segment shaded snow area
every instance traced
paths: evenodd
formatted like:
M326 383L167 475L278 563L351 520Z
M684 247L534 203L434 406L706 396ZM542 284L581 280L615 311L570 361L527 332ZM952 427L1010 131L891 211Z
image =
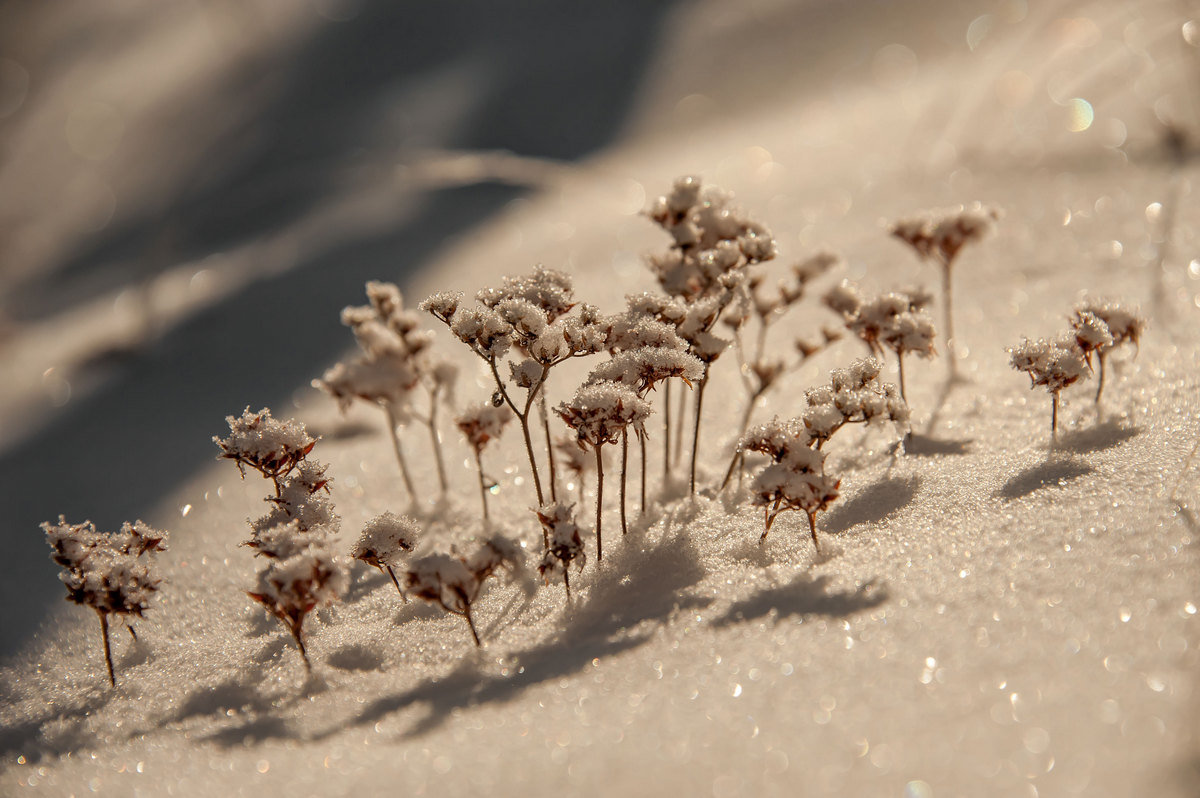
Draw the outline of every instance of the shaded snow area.
M404 604L386 573L356 562L343 600L307 619L308 675L290 634L246 596L263 561L242 545L272 486L228 462L204 463L133 513L171 536L157 563L166 578L132 639L117 622L112 633L116 688L109 687L96 615L51 593L37 632L19 638L0 669L0 795L596 795L1187 796L1200 785L1200 454L1200 221L1195 196L1195 86L1200 28L1176 3L1009 3L703 3L669 9L624 132L585 160L568 163L493 156L438 160L453 183L509 175L536 188L419 252L382 248L354 276L398 281L409 307L437 290L479 291L541 263L573 275L576 298L616 313L627 295L658 288L643 259L671 241L643 212L684 173L724 187L775 235L780 257L762 266L771 283L823 246L846 259L770 330L768 348L792 360L795 340L842 324L818 297L845 278L867 293L927 285L941 324L940 270L888 235L884 223L922 210L980 201L1003 210L994 237L966 246L954 267L955 353L904 361L913 435L904 442L891 426L844 428L822 448L842 494L817 519L818 555L803 514L783 513L760 546L764 517L741 482L719 491L747 399L732 349L715 361L705 400L696 496L688 498L686 456L662 485L662 391L650 393L648 507L642 509L631 478L629 534L621 536L617 499L620 446L607 446L603 561L594 556L595 473L558 475L588 552L584 569L570 571L571 594L537 576L543 538L519 427L511 422L483 453L492 528L523 542L524 568L488 581L473 608L481 649L462 619L414 599ZM346 413L307 383L351 350L351 333L335 324L344 303L363 303L361 283L304 301L332 338L266 396L249 387L218 412L188 421L200 443L229 433L222 416L264 406L307 424L342 521L335 548L347 554L369 520L386 511L413 514L425 538L470 544L484 535L475 457L448 417L441 422L450 492L441 500L427 433L415 422L400 433L420 499L410 507L380 411L357 404ZM1051 396L1010 367L1006 347L1066 330L1073 305L1091 296L1138 304L1149 323L1139 347L1113 351L1099 408L1093 376L1063 390L1057 444L1051 444ZM802 414L805 392L866 351L848 336L784 375L754 410L754 422ZM459 410L489 399L495 387L487 367L426 313L436 351L461 367L454 399ZM549 385L551 407L568 400L598 356L557 367ZM9 338L11 392L23 358L33 360L46 327L30 323ZM59 346L85 352L97 320L80 310ZM200 300L181 282L160 284L166 305L186 315ZM379 225L394 197L359 196ZM54 585L47 547L33 575ZM6 395L6 427L28 399ZM163 452L145 452L140 465L150 479ZM211 264L208 278L251 279ZM889 352L881 378L896 381L896 359ZM57 518L59 504L46 503L37 521ZM227 302L214 287L203 302Z

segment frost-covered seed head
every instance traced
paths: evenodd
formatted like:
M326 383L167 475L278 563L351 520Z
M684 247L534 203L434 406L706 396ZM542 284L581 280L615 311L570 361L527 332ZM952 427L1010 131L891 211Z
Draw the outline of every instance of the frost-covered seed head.
M167 533L152 528L140 520L133 523L124 523L119 532L108 534L98 532L91 521L70 525L61 514L57 523L46 522L41 525L52 551L52 559L63 568L60 579L67 587L69 601L91 607L104 614L135 615L141 617L162 580L153 571L154 557L166 548Z
M268 477L278 477L292 470L311 450L317 440L308 435L303 424L290 419L282 421L274 419L267 407L253 414L247 406L241 417L228 416L226 420L230 428L229 437L222 439L214 436L213 440L221 450L220 459L230 459L235 461L240 469L247 465Z
M419 304L419 309L429 313L448 325L451 324L460 304L463 295L462 292L442 291L434 293Z
M499 438L504 428L515 416L505 404L497 407L489 403L479 403L470 406L456 418L455 423L475 452L481 452L491 440Z
M370 520L365 526L351 554L354 559L360 560L378 568L397 565L404 554L413 550L420 535L420 529L415 520L407 516L399 516L391 512L385 512Z
M567 425L574 429L579 440L593 446L616 442L623 431L632 426L639 432L651 412L650 405L630 388L616 383L599 383L582 386L569 403L560 404L555 410Z

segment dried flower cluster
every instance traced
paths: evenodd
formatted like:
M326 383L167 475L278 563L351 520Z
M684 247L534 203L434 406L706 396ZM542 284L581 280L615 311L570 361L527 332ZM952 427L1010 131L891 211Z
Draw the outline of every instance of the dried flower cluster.
M1107 356L1114 348L1130 343L1136 350L1147 325L1146 320L1137 309L1112 300L1088 300L1076 306L1072 324L1077 332L1084 329L1098 343L1094 348L1098 363L1098 383L1095 401L1099 403L1105 382ZM1107 330L1107 340L1098 328L1097 320Z
M906 399L904 360L905 354L914 354L927 359L936 355L935 341L936 331L932 318L926 309L933 297L919 289L890 292L864 299L852 284L843 283L827 293L824 299L827 306L841 314L848 329L864 342L874 357L882 357L885 349L893 351L897 358L899 383L901 396Z
M439 405L449 400L458 371L450 362L432 353L433 332L420 328L420 314L404 308L402 293L393 283L367 282L368 305L347 307L342 312L342 323L351 328L361 351L359 356L335 365L313 384L329 393L344 410L356 399L379 406L384 410L393 447L403 479L412 499L417 495L396 428L414 418L427 427L430 435L441 492L448 490L437 420ZM426 394L424 413L419 410L413 394L420 385Z
M441 607L446 612L464 617L477 647L482 645L472 615L472 608L488 578L502 568L514 571L521 566L522 558L520 547L509 539L496 534L482 543L469 554L464 556L452 551L437 551L420 556L411 562L405 577L405 584L409 592L416 597Z
M136 638L131 622L131 616L142 617L161 581L153 567L155 554L166 550L167 533L153 529L140 520L123 524L118 533L99 533L90 520L79 524L69 524L61 514L57 523L46 522L41 525L52 551L52 560L63 568L60 578L67 588L68 600L94 609L100 618L105 658L110 684L116 685L108 629L108 615L117 615L124 620L131 634Z
M390 512L385 512L369 520L351 552L352 558L362 561L388 574L403 600L407 603L407 597L396 576L394 569L402 564L403 557L414 550L420 535L420 530L415 520L407 516L398 516Z
M825 473L825 457L821 449L837 430L850 423L892 422L904 430L908 421L908 409L892 385L878 383L879 363L872 359L861 359L845 369L833 370L829 386L810 390L807 394L808 408L803 416L785 421L779 419L754 427L740 439L739 450L767 455L768 462L753 478L750 488L754 505L763 507L765 528L759 542L764 542L778 514L790 510L806 513L814 546L819 550L815 517L839 496L840 479Z
M547 582L553 577L561 575L568 599L570 594L569 569L572 563L577 563L581 570L587 560L578 526L574 523L574 506L559 502L543 506L537 512L537 517L542 526L545 550L537 569Z
M488 493L487 481L484 475L482 461L482 452L489 442L499 438L504 428L513 418L513 412L505 405L496 406L490 403L479 403L470 406L456 418L456 424L471 448L475 459L479 481L484 521L489 517L487 497Z
M952 304L952 268L962 249L969 243L981 241L992 234L1001 215L1000 210L977 203L970 206L927 211L912 217L899 220L890 226L889 233L908 244L920 258L934 260L941 266L943 278L944 325L948 348L952 352L954 338ZM951 370L955 370L955 359L950 357Z
M311 669L304 640L303 622L309 613L336 600L349 583L346 565L334 552L329 538L341 524L327 495L329 482L325 465L306 459L316 442L299 422L274 419L266 407L254 414L247 408L241 417L227 417L231 435L224 439L213 437L224 459L231 459L241 467L247 464L272 480L276 495L267 499L274 506L267 515L251 523L253 536L246 544L269 561L258 573L257 587L247 593L285 626L298 646L307 669Z

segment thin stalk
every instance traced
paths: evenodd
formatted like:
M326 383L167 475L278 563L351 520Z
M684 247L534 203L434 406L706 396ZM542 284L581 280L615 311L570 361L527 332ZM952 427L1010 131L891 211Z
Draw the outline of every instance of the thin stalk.
M569 568L565 566L563 572L564 580L564 584L566 592L566 596L569 603L571 597L569 579Z
M431 405L427 424L429 429L439 482L440 489L443 495L448 492L448 485L441 447L441 442L437 426L437 399L436 392L431 392Z
M110 685L114 687L116 686L109 635L109 626L106 612L96 609L100 619L104 652L108 675L110 680Z
M811 537L817 552L820 553L819 543L817 538L815 522L816 516L816 512L807 512L808 517Z
M477 469L483 514L483 518L485 522L489 519L489 515L487 499L487 489L481 463L481 453L477 448L474 453Z
M408 602L407 596L401 587L391 565L385 565L386 572L390 577L397 590L402 597L403 603L407 604Z
M597 469L596 533L597 551L597 564L602 560L602 541L601 528L602 518L603 486L604 476L603 472L602 445L595 445L595 449Z
M1098 368L1098 372L1097 376L1098 382L1097 390L1095 396L1095 404L1099 405L1105 382L1106 353L1103 351L1097 352Z
M646 444L646 434L639 434L638 437L640 449L640 464L641 468L640 477L640 515L645 515L646 509Z
M551 435L547 406L546 393L543 382L539 392L539 411L543 425L548 456L550 493L552 502L557 502L556 481L556 459L553 448L553 441Z
M628 435L627 429L622 431L622 458L621 471L620 494L620 513L622 532L623 536L627 534L626 509L626 484L628 453Z
M683 420L686 414L686 394L681 390L677 407L677 414L678 420L675 431L675 437L672 455L673 459L673 465L678 466L680 458L682 454L683 442L683 431L684 425Z
M501 396L518 418L521 427L535 487L539 507L543 506L545 502L530 433L528 418L529 410L535 397L531 391L526 401L524 411L518 408L509 395L505 388L494 359L487 359L488 363Z
M739 427L737 438L738 442L746 431L757 400L761 396L762 390L751 395L750 401L744 410ZM735 448L735 451L719 489L724 490L728 484L735 469L744 459L744 452L739 448Z
M1057 423L1059 404L1059 394L1056 390L1052 395L1052 436L1054 441L1057 442Z
M944 324L947 346L947 357L951 374L957 374L957 361L954 350L954 338L952 304L952 262L943 262L943 292Z
M383 404L387 419L387 423L394 450L404 483L408 491L411 501L415 503L418 498L404 457L400 440L396 431L397 423L393 409L388 404Z
M312 665L307 653L306 647L303 640L302 630L301 626L292 627L288 626L301 654L305 667L307 672L312 673Z
M478 634L472 617L469 602L462 613L470 629L474 642L477 647L482 647L482 644Z
M671 453L671 394L672 380L668 379L665 383L664 392L664 427L663 450L663 488L665 489L669 476Z
M708 380L708 370L706 366L704 375L699 382L696 393L695 412L689 482L691 495L695 496L695 476L698 448L703 396Z
M898 365L898 372L900 392L903 401L907 404L904 367L903 358L903 353L897 351Z

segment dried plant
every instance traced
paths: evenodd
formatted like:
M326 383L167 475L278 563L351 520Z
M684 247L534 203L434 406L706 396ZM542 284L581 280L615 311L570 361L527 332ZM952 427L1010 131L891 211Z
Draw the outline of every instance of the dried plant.
M417 494L404 455L397 428L414 418L426 427L430 436L441 492L446 493L447 482L437 418L440 405L449 402L458 370L447 361L431 353L432 331L420 329L420 315L404 308L402 293L391 283L369 282L365 286L370 305L344 308L341 322L351 328L361 351L361 356L336 365L312 383L336 399L343 411L356 399L379 406L385 414L394 452L410 498L415 502ZM426 394L425 411L421 413L412 397L419 386Z
M521 556L520 547L507 538L497 535L480 544L469 556L462 556L453 551L426 554L412 561L405 577L406 588L416 597L439 606L448 613L462 616L468 625L476 646L482 646L472 615L472 607L478 598L487 579L502 568L513 571L520 566Z
M1001 215L1000 210L977 203L970 206L927 211L916 216L898 220L889 227L890 234L908 244L920 258L936 261L942 269L943 289L944 325L951 371L955 372L957 366L953 353L952 269L962 249L969 243L980 241L992 234Z
M695 494L695 471L703 399L709 368L729 344L711 333L718 319L744 280L746 267L773 259L777 253L774 237L762 223L749 217L733 204L733 195L714 186L703 187L699 178L687 175L676 180L670 193L657 198L647 215L672 236L673 244L667 252L651 256L648 265L664 291L686 307L686 313L673 312L659 319L677 324L679 335L689 342L691 353L701 360L706 368L696 387L692 453L689 476L690 492ZM664 484L670 469L670 386L667 382L665 422Z
M570 599L569 569L572 563L577 563L580 570L584 567L586 556L578 527L574 521L574 506L559 502L543 506L535 513L542 526L544 538L548 541L538 571L547 582L554 576L561 575L568 600Z
M439 292L423 301L420 307L447 325L453 334L488 365L496 386L492 405L508 404L520 423L539 507L546 502L531 437L529 417L534 403L543 394L546 381L553 367L571 358L593 354L606 348L605 335L598 311L593 306L583 305L576 314L569 315L574 306L570 276L538 266L530 275L504 279L502 288L484 289L476 296L480 307L461 307L461 293ZM543 424L550 463L550 498L556 497L553 451L547 415ZM506 363L510 374L508 382L501 375L501 366ZM515 389L524 389L524 401L514 399ZM513 352L520 360L505 360Z
M1057 422L1061 391L1087 376L1089 368L1085 354L1072 332L1053 340L1039 339L1035 341L1023 340L1021 344L1008 350L1012 367L1029 375L1032 388L1043 385L1052 397L1052 437L1057 441Z
M602 560L603 459L602 448L605 444L616 443L631 425L639 435L651 410L649 404L630 388L618 383L592 383L581 386L571 401L557 406L556 411L575 432L579 442L594 448L597 473L597 497L596 524L597 562Z
M403 600L407 604L407 597L395 574L394 568L400 566L405 554L412 552L420 535L420 530L415 520L407 516L398 516L390 512L385 512L369 520L351 553L352 557L376 568L389 576Z
M267 559L267 565L259 571L257 588L247 594L283 624L295 641L308 671L312 671L304 639L303 623L309 613L336 600L348 583L346 563L333 552L329 538L341 524L327 496L330 482L324 464L306 459L316 443L299 421L274 419L267 407L254 414L247 408L241 417L227 416L231 434L226 439L212 438L221 450L220 459L232 459L243 473L247 464L272 481L276 494L266 500L273 505L268 514L250 523L253 537L245 544Z
M915 354L926 359L936 355L935 345L936 331L932 318L925 309L931 299L930 295L922 290L890 292L865 300L852 285L844 284L826 295L826 304L841 313L848 329L867 345L873 356L882 357L885 349L890 349L897 356L899 385L902 398L907 402L904 365L904 355Z
M1102 336L1098 338L1094 323L1086 317L1089 315L1100 321L1107 330L1110 340L1095 346L1098 364L1098 383L1094 401L1098 404L1105 384L1107 356L1113 349L1125 344L1132 344L1136 351L1148 322L1137 309L1111 300L1099 300L1091 299L1076 305L1072 326L1078 330L1091 328L1089 335L1096 340L1102 340Z
M503 405L498 407L488 403L480 403L469 407L456 418L456 424L468 442L473 452L477 469L484 522L489 518L488 505L488 487L484 474L482 463L482 453L487 444L501 435L504 427L512 420L513 414L507 406Z
M52 560L63 568L60 578L67 588L67 600L94 609L100 620L105 660L110 684L116 686L109 634L109 615L115 615L123 619L131 635L136 639L131 617L142 617L161 582L154 569L155 556L166 549L167 533L153 529L140 520L133 523L124 523L118 533L99 533L90 520L70 525L61 514L57 523L46 522L40 525L52 550Z

